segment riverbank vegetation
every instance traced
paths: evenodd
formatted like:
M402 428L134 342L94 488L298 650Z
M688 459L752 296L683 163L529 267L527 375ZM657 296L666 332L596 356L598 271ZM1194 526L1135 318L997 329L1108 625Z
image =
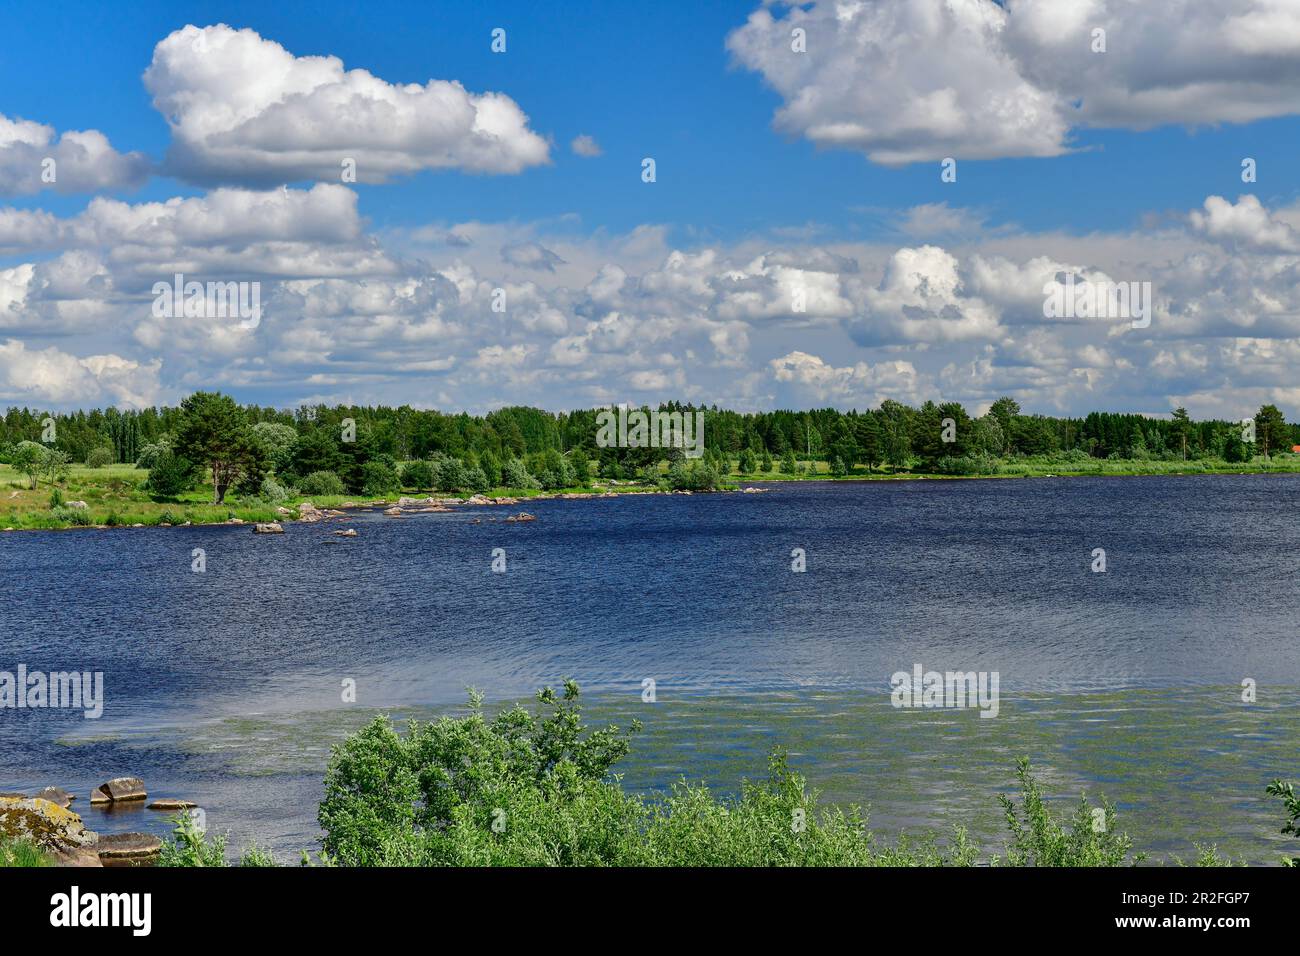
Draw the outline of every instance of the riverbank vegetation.
M389 407L313 406L290 412L239 404L224 394L199 392L173 408L60 414L13 408L0 421L0 529L270 521L283 516L279 510L309 499L319 507L381 502L403 494L527 496L600 489L710 491L754 480L864 479L1247 473L1300 470L1300 429L1269 404L1247 422L1193 421L1179 408L1168 419L1098 412L1079 419L1024 415L1012 399L999 399L983 416L971 417L959 403L927 403L916 410L888 400L877 410L743 413L707 408L701 457L689 458L681 447L598 447L597 409L556 414L517 406L478 416ZM661 411L691 413L691 406L663 405Z
M480 699L472 695L467 715L411 724L404 735L380 715L333 750L318 816L324 835L320 863L344 866L959 866L986 865L1072 867L1126 866L1149 862L1120 827L1115 808L1103 799L1095 805L1082 795L1069 813L1054 811L1024 758L1014 768L1018 796L998 795L1007 827L1006 844L986 849L976 846L959 825L942 841L933 836L885 843L869 830L864 808L825 806L779 750L772 752L765 779L745 783L738 794L717 794L701 783L681 782L666 793L643 795L626 792L616 769L639 727L586 729L581 717L579 688L570 681L561 692L541 690L534 711L517 706L486 716ZM225 866L225 840L203 836L183 817L161 863L176 866ZM1275 781L1267 792L1283 798L1289 821L1283 832L1295 835L1299 806L1290 785ZM1212 846L1196 846L1189 858L1168 861L1214 867L1229 864ZM242 865L272 865L269 855L256 850L241 859Z

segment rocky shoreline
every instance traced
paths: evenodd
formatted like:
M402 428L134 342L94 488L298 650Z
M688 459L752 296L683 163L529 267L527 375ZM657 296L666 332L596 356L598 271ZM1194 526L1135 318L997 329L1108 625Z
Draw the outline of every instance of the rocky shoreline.
M80 815L69 808L76 796L59 787L48 787L31 796L17 793L0 794L0 836L28 841L49 855L57 866L79 867L150 866L157 862L163 842L156 836L142 833L100 834L86 828ZM108 809L115 805L141 804L149 798L143 781L135 777L118 777L104 783L91 792L88 800L93 808ZM189 811L197 805L188 801L168 798L155 800L145 805L148 810L178 812Z
M564 492L542 493L521 498L505 496L494 497L478 494L468 498L431 496L423 498L400 497L394 505L385 500L370 501L363 503L345 502L336 508L319 509L310 501L302 502L294 509L278 505L275 510L280 520L272 522L252 522L235 516L224 521L146 524L114 525L75 525L64 529L3 527L2 532L93 530L119 530L134 528L208 527L226 525L252 525L255 534L284 534L283 521L306 524L347 518L350 512L381 509L386 517L403 517L409 514L451 512L458 506L517 505L524 501L614 498L632 495L678 495L742 493L764 493L773 489L748 486L708 491L672 490L635 488L619 491ZM509 522L524 522L536 520L535 516L525 512L503 519ZM347 538L357 536L354 528L333 533Z

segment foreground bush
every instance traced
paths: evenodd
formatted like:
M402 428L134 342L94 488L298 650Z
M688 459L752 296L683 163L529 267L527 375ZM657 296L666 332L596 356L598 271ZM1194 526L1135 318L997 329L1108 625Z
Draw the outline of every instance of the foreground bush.
M979 852L957 828L946 851L929 842L876 847L861 808L824 808L779 751L772 755L765 781L745 783L740 795L717 797L705 787L682 782L657 800L626 793L611 768L628 752L630 733L613 726L585 733L580 716L578 687L570 681L560 697L548 688L538 694L538 714L516 706L488 720L477 697L471 697L469 716L413 723L405 738L380 716L334 750L319 815L327 857L341 865L893 866L971 865ZM1012 834L1008 863L1044 866L1118 866L1130 863L1128 838L1114 829L1114 809L1107 804L1095 810L1082 801L1068 829L1052 817L1025 762L1020 763L1021 805L1003 799Z

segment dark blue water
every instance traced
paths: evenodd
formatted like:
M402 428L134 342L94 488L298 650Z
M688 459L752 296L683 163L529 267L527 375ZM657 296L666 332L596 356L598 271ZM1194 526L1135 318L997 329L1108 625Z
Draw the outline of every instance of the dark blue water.
M404 713L453 707L471 684L493 701L526 698L537 686L574 676L611 714L636 713L645 677L657 683L656 717L635 764L636 781L654 787L681 773L731 784L739 771L720 760L747 733L765 741L781 726L804 742L801 768L817 783L820 767L836 797L886 803L885 821L944 823L887 805L900 794L844 778L844 753L854 754L863 782L891 760L946 751L937 729L897 740L891 730L919 715L887 706L892 672L912 669L998 671L1005 702L999 719L967 721L985 744L1008 752L1037 741L1062 783L1119 787L1142 814L1169 780L1142 782L1143 769L1184 727L1191 751L1175 754L1201 786L1251 797L1259 778L1299 773L1292 724L1300 697L1300 475L780 484L767 494L641 496L529 503L538 521L507 525L503 506L391 519L370 511L337 523L287 526L284 536L255 536L247 526L5 534L0 537L0 669L103 671L107 706L99 721L64 711L0 710L0 791L56 784L77 790L92 829L163 828L155 814L104 817L84 805L89 788L118 773L142 776L154 794L198 798L216 829L284 851L313 845L315 805L329 745L377 708ZM1096 723L1069 702L1090 700L1108 714L1148 709L1160 718L1127 727L1132 773L1069 755ZM1260 686L1256 709L1243 712L1239 684L1248 677ZM895 740L886 754L871 746L866 728ZM1257 824L1254 805L1244 808L1239 841ZM492 573L492 549L505 548L507 573ZM1107 573L1092 572L1094 548L1106 549ZM1233 752L1230 781L1211 756ZM206 573L190 570L195 547L206 551ZM357 703L341 701L346 679L357 681ZM806 553L807 572L790 570L795 548ZM954 755L955 781L974 758ZM941 773L923 792L948 793ZM359 538L333 537L340 527L356 527ZM1186 825L1210 827L1209 809Z

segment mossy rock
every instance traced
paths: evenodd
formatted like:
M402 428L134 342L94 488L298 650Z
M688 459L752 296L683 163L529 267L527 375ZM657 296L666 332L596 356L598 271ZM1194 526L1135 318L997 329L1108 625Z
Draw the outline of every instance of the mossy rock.
M0 798L0 834L13 839L25 839L43 849L57 851L94 844L99 839L96 833L85 828L79 815L48 800L37 798Z

